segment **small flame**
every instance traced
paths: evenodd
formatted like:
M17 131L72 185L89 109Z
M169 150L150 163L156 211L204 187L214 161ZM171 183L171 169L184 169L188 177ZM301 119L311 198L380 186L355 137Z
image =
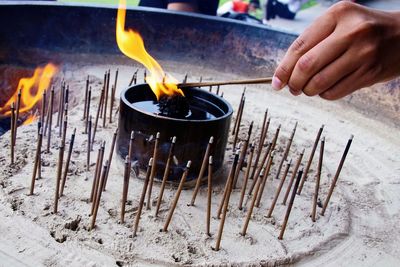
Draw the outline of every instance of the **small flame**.
M24 121L22 124L23 125L28 125L32 123L37 120L38 116L35 114L30 114Z
M11 116L11 106L12 102L17 103L18 95L19 90L21 90L21 97L20 101L19 114L25 113L31 110L42 98L44 91L49 88L52 77L57 73L58 69L54 64L50 63L43 67L38 67L36 68L32 77L21 78L19 82L18 86L11 98L7 101L3 107L0 107L0 113L7 116ZM35 120L36 115L29 115L27 120L24 123L24 125L29 123Z
M125 30L126 6L126 0L120 0L117 16L116 31L116 38L119 49L127 56L132 59L141 63L149 70L150 74L146 77L146 81L149 85L156 96L158 100L163 95L167 95L169 96L177 94L184 95L181 89L177 88L178 81L174 78L168 75L166 75L159 63L146 51L143 40L139 33L131 29Z

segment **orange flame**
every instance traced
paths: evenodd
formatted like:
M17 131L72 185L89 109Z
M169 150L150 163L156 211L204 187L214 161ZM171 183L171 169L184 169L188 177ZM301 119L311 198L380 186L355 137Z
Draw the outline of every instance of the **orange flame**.
M19 113L22 114L27 112L31 110L41 99L44 91L49 88L52 77L57 73L58 69L54 64L50 63L43 67L38 67L36 68L32 77L22 78L20 80L17 88L11 98L7 101L3 107L0 107L0 113L7 116L11 116L11 104L17 102L18 95L18 91L21 90L21 98L20 102ZM25 121L24 124L34 121L36 115L30 115L28 118L28 122Z
M28 125L32 123L37 120L38 116L35 114L30 114L24 121L22 124L23 125Z
M125 30L126 6L126 0L120 0L117 16L116 31L116 38L118 46L122 53L134 60L139 62L149 70L150 74L146 78L146 82L147 82L158 99L163 95L167 95L169 96L177 94L184 95L181 89L180 90L177 86L178 81L174 78L168 75L166 75L159 63L146 51L143 40L139 33L131 29Z

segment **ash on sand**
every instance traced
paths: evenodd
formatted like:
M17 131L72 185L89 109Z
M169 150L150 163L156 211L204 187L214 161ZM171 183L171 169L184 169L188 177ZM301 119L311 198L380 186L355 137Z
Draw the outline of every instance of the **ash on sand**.
M59 214L52 214L58 138L54 131L50 154L43 153L42 178L36 181L35 196L28 196L36 144L37 125L22 126L18 132L15 166L9 166L9 132L0 137L0 230L0 262L10 266L30 265L59 266L107 266L180 265L184 264L203 265L268 265L292 263L309 266L342 265L355 266L366 265L395 266L399 264L400 220L399 146L398 129L378 121L373 120L349 108L343 108L341 102L327 102L316 98L292 97L285 92L277 93L264 86L248 87L241 136L242 140L251 120L260 125L266 106L270 111L272 123L267 137L269 141L278 124L282 124L274 165L265 189L260 208L255 209L246 237L239 236L246 213L237 209L241 189L233 190L220 252L213 251L219 220L211 218L211 238L205 235L206 201L207 191L205 187L201 188L194 207L187 206L192 196L192 189L183 191L168 232L160 232L175 192L175 188L168 188L165 193L159 217L154 217L155 207L143 211L138 236L132 239L132 226L144 181L131 177L125 224L119 223L120 201L122 193L123 167L122 161L116 156L112 164L106 190L102 196L95 229L88 232L91 205L88 201L92 184L94 165L89 172L85 171L87 137L83 134L82 107L84 82L86 75L90 75L95 93L91 102L91 114L95 112L101 86L102 75L109 66L102 65L80 68L71 65L69 70L63 74L74 83L72 95L81 100L77 106L70 109L68 138L74 127L78 129L64 193L59 202ZM356 135L354 141L325 216L318 216L316 222L312 223L310 216L318 149L302 194L296 198L283 241L277 239L286 209L279 199L271 220L265 218L279 180L275 179L276 169L295 121L300 122L289 156L295 160L301 149L306 148L303 165L308 158L316 134L321 124L325 124L326 147L320 193L320 200L324 200L345 145L350 134ZM93 165L97 155L97 149L103 139L107 141L106 152L108 156L111 137L116 126L116 119L104 128L99 126L94 150L91 156ZM212 215L216 213L224 186L225 176L215 180L212 197ZM224 88L224 96L237 108L242 88L232 86ZM120 74L119 85L127 85L134 68L119 65ZM206 77L216 75L194 66L184 66L180 65L169 69L189 69ZM230 169L231 151L227 151L225 169ZM153 189L153 198L157 198L159 187L157 183ZM218 78L231 79L230 75L219 73ZM258 129L252 140L257 141L259 133ZM242 172L237 187L241 188ZM183 72L174 76L183 78ZM199 78L189 76L190 81Z

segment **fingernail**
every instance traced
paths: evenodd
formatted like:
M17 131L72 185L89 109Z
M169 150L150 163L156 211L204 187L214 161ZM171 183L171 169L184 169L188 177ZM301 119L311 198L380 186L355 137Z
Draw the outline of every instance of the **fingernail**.
M289 91L293 94L291 95L297 96L301 94L301 91L297 91L292 89L292 88L289 87Z
M282 87L282 83L281 81L278 77L274 76L273 76L271 85L274 90L278 90L282 89L283 85Z

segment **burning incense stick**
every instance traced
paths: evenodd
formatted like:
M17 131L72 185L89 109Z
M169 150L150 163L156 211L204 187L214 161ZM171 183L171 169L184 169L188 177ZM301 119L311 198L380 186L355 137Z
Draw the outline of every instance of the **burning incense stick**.
M265 164L266 163L271 151L272 144L271 141L268 145L266 150L264 154L260 164L256 172L252 183L249 189L248 194L248 195L252 195L252 194L254 187L255 186L261 172Z
M59 193L60 185L62 170L63 161L64 153L64 143L61 139L59 147L59 153L57 169L56 184L55 193L54 204L54 208L53 212L56 214L58 211L58 205Z
M103 160L105 143L104 141L98 151L98 155L96 163L94 176L93 180L91 193L90 198L90 202L94 202L94 201L96 197L96 191L98 186L99 176L100 178L101 167L103 163Z
M195 204L195 200L196 198L200 187L201 181L202 178L206 169L208 160L211 152L212 147L214 140L214 138L215 137L211 136L208 143L203 159L201 167L197 178L195 187L193 193L191 201L189 205L192 206Z
M255 191L251 201L243 227L241 234L243 236L245 236L247 232L247 230L252 214L260 188L264 174L265 169L264 167L262 172L260 172L260 176L257 180L255 188Z
M164 225L163 230L164 232L168 231L168 227L172 218L173 214L177 204L182 190L188 174L191 165L191 161L188 161L185 169L183 173L177 190L172 204L169 210L167 218Z
M148 185L151 171L151 169L153 162L153 158L150 158L147 169L146 176L143 186L142 192L140 200L139 205L135 219L134 230L133 237L135 237L138 229L139 222L141 215L144 203L144 201Z
M324 125L322 125L319 130L313 146L309 159L304 172L299 188L297 193L300 194L303 188L304 184L307 179L307 176L312 163L316 148L317 148L319 141L321 135L324 127Z
M302 176L303 170L300 170L297 177L292 193L289 203L282 226L278 239L281 240L283 239L283 236L286 228L290 213L294 203L294 198L295 200L297 190Z
M230 198L233 187L233 173L236 168L238 161L239 156L237 152L232 166L232 174L229 178L227 183L226 194L223 195L226 195L223 207L222 215L219 227L216 243L214 250L219 251L221 242L224 225L226 219L229 203Z
M124 177L123 186L123 190L121 204L121 218L120 216L121 223L124 223L125 211L126 204L128 191L129 185L130 171L129 167L129 163L130 161L129 156L126 156L125 159Z
M88 75L86 80L85 95L84 100L84 104L83 115L82 120L85 120L87 115L86 112L88 103L88 99L89 83L89 75Z
M70 139L69 148L67 156L67 158L63 175L62 180L60 191L60 197L63 196L67 175L71 158L72 153L74 144L75 136L76 132L76 128L74 128L73 132Z
M224 189L223 197L222 197L217 213L217 218L219 219L221 218L221 214L223 210L224 204L227 198L228 193L230 192L230 187L232 183L233 186L233 181L234 173L236 169L238 161L239 155L236 151L234 160L229 173Z
M10 142L11 154L11 164L14 164L14 145L12 145L16 142L14 142L15 134L14 135L15 129L15 124L16 126L15 119L15 105L13 101L11 104L11 129L10 134L11 138Z
M91 145L91 141L92 123L92 117L90 114L88 124L87 142L87 155L86 170L89 171L90 169L90 159Z
M156 174L156 168L158 157L158 153L160 138L160 134L161 133L157 132L156 137L153 154L153 164L151 170L149 185L147 198L146 209L149 210L151 209L151 199L152 189L154 181L154 178Z
M288 172L291 165L292 160L288 161L290 162L287 162L285 170L281 180L277 189L275 193L275 195L270 207L267 214L267 218L269 218L271 217L277 201L284 183L286 179L287 175Z
M213 163L213 157L211 156L209 156L208 165L208 183L207 202L207 213L206 230L206 234L209 236L211 236L210 232L210 228L211 210L212 190L212 181Z
M85 121L85 129L84 133L86 134L88 130L88 127L90 112L91 96L92 90L90 85L88 93L87 106L85 112L86 116Z
M260 203L262 198L266 183L272 164L274 157L275 151L272 151L269 158L266 169L264 173L263 180L262 178L262 183L259 194L258 194L255 206L258 208L260 207Z
M291 135L288 141L285 151L283 155L277 171L276 177L274 178L278 179L282 168L283 166L284 160L285 162L289 153L292 142L296 131L297 126L297 122L296 122L293 130L292 131Z
M305 150L303 149L299 156L294 169L292 173L292 175L288 185L287 188L282 204L285 205L291 189L293 183L296 176L298 170L301 164L301 162L303 158L304 152Z
M165 167L164 173L162 181L158 198L157 203L155 214L156 218L158 216L158 212L159 212L163 196L164 191L167 180L169 174L170 166L172 159L174 151L174 149L176 141L176 137L175 135L172 139L171 143L167 160Z
M341 159L337 170L334 177L331 185L326 199L323 206L322 210L320 214L323 216L324 216L326 209L330 200L332 194L335 187L341 171L347 155L354 137L352 134L350 138L348 141L345 149Z
M239 199L238 209L241 210L242 210L243 202L246 189L248 181L251 168L251 163L253 158L254 152L254 144L251 144L250 147L250 154L247 167L241 192L240 201Z
M40 162L41 148L43 136L43 128L41 128L39 132L37 144L37 148L36 153L34 164L33 172L31 182L30 192L29 195L33 195L34 193L34 189L36 177L38 170L38 165Z
M268 77L266 78L250 79L242 80L224 81L206 82L202 82L201 80L197 83L185 83L177 84L178 88L193 87L200 87L224 85L237 85L254 84L271 83L272 79L272 77Z
M49 116L48 114L49 120L49 122L50 123L46 124L46 128L48 124L48 130L47 147L47 153L51 152L50 151L51 140L52 130L52 121L53 115L54 97L54 88L53 86L50 93Z
M96 195L96 198L94 202L94 209L91 214L92 214L92 219L91 223L90 230L93 230L94 229L98 211L99 206L101 198L102 192L101 188L103 187L105 181L105 177L107 172L108 166L108 161L106 161L103 166L103 169L101 175L100 186L98 187L98 191Z
M265 126L263 123L263 126L260 137L259 143L257 147L257 152L255 161L253 165L254 165L254 167L250 177L250 179L254 179L254 176L257 180L257 176L256 175L255 177L255 172L258 167L258 165L262 150L263 150L264 143L266 139L270 123L270 118L268 118L268 119ZM267 108L265 115L265 119L268 113L268 109Z
M109 157L108 160L109 164L106 175L104 183L104 187L101 189L104 191L106 190L106 186L109 174L110 168L111 168L111 164L113 156L113 153L115 149L115 145L118 132L118 127L114 132L112 141L110 149Z
M322 166L323 162L323 158L325 142L325 137L322 137L320 147L319 159L318 164L316 179L314 196L313 197L313 203L311 215L312 221L315 222L316 220L316 213L317 205L319 190L321 174Z
M94 142L97 129L98 124L99 116L101 112L101 107L105 96L105 90L103 86L100 97L97 111L95 121L94 127L92 135L91 145L91 149L93 149Z

